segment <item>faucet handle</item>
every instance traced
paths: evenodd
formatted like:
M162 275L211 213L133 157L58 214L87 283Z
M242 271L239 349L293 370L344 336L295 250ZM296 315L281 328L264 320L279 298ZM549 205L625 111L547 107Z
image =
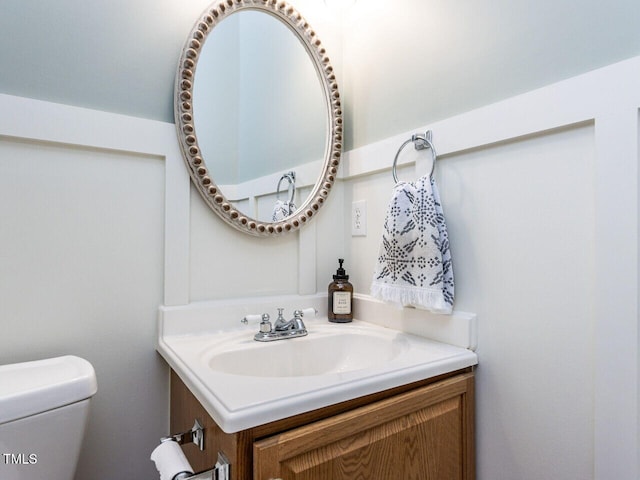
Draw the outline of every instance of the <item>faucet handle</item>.
M256 322L263 321L263 316L267 315L268 318L268 314L250 314L244 317L240 320L241 322L242 323L246 325L250 322Z
M303 331L306 332L306 327L302 319L304 315L304 311L299 309L294 311L294 317L291 321L293 324L295 329L299 331Z
M317 309L311 307L301 310L297 310L296 312L300 312L301 314L301 316L311 316L315 317L316 316L318 312ZM295 312L294 311L294 314L295 316Z
M270 317L269 315L265 313L266 314L262 314L260 326L260 332L263 333L267 333L271 332L272 328L272 325L270 321Z

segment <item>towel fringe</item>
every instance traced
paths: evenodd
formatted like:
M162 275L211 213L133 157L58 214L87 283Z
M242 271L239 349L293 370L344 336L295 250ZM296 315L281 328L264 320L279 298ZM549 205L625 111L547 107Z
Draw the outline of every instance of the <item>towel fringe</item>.
M443 314L452 314L452 305L446 302L442 290L436 289L428 289L417 287L413 288L405 286L392 285L375 281L372 282L370 293L374 298L393 304L400 308L410 306L420 309L428 310L434 313Z

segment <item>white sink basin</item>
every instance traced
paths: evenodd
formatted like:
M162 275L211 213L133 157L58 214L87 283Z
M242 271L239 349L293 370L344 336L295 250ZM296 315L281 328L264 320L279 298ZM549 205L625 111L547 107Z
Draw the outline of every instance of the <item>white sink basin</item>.
M220 427L228 434L333 404L468 367L477 363L477 357L473 351L357 320L348 324L331 324L325 319L305 320L309 336L263 343L254 341L255 326L218 332L202 332L191 334L160 334L157 349L190 389Z
M376 331L360 328L347 329L328 325L316 325L308 336L271 342L247 342L245 333L237 338L228 338L226 344L212 347L204 352L204 362L214 371L234 375L260 377L293 377L325 375L377 367L381 367L409 348L409 343L395 332L386 330Z

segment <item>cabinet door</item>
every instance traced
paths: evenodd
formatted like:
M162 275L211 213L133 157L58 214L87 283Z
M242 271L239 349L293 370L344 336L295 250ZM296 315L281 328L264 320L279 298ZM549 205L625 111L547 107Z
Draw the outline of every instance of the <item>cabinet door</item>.
M461 375L277 435L254 443L254 480L280 479L291 480L471 480L475 477L473 431L473 373Z

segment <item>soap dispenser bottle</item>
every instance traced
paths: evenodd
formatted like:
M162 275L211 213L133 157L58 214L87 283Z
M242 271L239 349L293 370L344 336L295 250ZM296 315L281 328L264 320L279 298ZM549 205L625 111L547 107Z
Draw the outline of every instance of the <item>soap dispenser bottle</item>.
M353 300L353 285L348 281L349 277L346 273L343 267L344 259L339 259L339 267L333 277L334 281L328 285L328 318L330 322L341 323L351 322L353 319L353 312L352 308Z

